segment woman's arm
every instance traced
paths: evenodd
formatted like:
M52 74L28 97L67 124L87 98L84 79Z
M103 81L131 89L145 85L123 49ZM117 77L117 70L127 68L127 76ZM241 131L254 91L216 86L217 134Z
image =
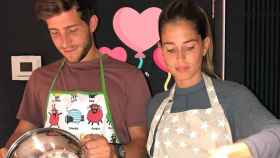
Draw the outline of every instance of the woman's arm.
M241 85L236 92L232 95L231 99L231 103L230 110L227 111L231 117L229 120L231 120L231 128L235 137L235 141L243 142L244 146L246 145L254 158L279 158L280 152L280 121L270 112L261 103L252 92L245 87Z

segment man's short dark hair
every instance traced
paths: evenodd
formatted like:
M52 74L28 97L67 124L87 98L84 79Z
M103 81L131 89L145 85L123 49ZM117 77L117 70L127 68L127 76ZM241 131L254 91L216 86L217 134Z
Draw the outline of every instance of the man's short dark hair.
M63 12L68 11L74 8L81 14L81 18L88 23L92 15L94 15L94 13L92 3L93 0L36 0L35 3L35 10L36 16L40 19L44 21L49 18L62 13Z

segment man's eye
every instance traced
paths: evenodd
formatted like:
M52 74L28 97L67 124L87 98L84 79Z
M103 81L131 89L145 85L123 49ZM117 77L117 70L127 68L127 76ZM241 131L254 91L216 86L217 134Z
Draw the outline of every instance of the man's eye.
M58 34L58 32L56 31L50 31L51 36L54 36Z
M194 49L194 46L190 46L192 47L186 47L186 50L190 50Z
M76 28L71 28L70 30L69 28L69 32L73 33L77 32L78 29Z

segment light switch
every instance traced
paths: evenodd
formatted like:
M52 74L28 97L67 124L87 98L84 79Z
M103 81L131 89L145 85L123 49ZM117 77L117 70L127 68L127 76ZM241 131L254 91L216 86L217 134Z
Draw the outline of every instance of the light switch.
M28 80L34 70L40 67L41 67L41 56L11 56L12 75L12 80Z

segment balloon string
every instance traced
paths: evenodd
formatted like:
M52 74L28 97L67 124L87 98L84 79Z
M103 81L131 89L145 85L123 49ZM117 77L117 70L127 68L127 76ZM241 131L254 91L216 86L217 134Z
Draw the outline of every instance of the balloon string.
M143 58L139 58L139 62L137 68L140 69L143 67Z
M168 85L171 79L171 74L172 73L168 72L168 76L164 84L164 90L167 91L168 89Z

